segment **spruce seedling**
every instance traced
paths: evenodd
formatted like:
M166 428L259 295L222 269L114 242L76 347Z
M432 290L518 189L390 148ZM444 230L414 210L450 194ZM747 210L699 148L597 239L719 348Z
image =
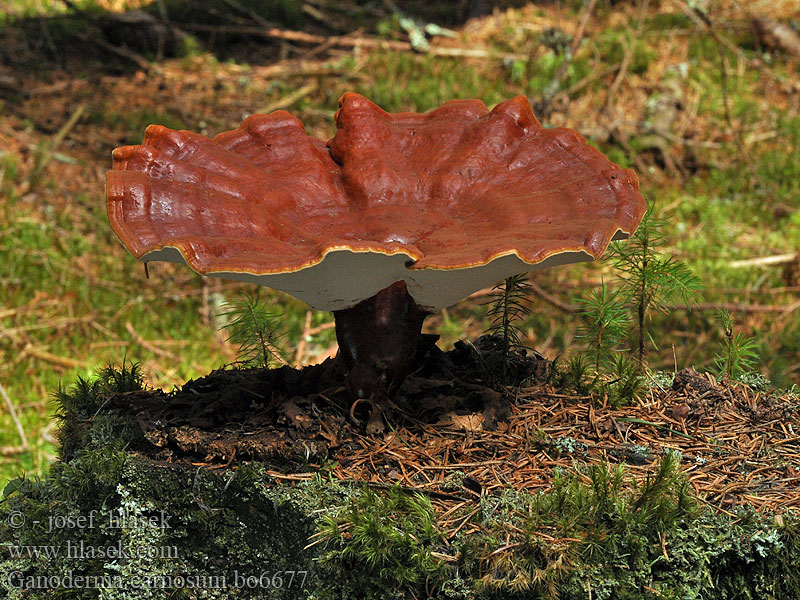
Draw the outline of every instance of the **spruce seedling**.
M502 355L501 380L506 383L509 369L510 356L512 352L525 350L520 337L523 332L519 325L530 313L530 308L523 303L524 298L530 293L530 285L527 278L523 273L508 278L494 287L487 303L490 307L486 315L493 320L487 332L501 338Z
M582 306L580 313L583 323L578 329L577 336L585 340L588 347L588 354L594 364L595 371L599 373L601 366L606 365L613 361L615 351L626 337L630 324L630 316L619 290L610 291L603 281L599 289L590 291L588 297L577 299Z
M229 333L227 340L232 343L238 345L238 357L240 362L247 366L254 366L267 368L272 360L283 362L280 352L276 344L282 335L279 331L279 322L277 316L269 311L266 306L259 298L259 290L254 291L245 291L241 299L226 301L223 305L228 309L218 315L228 321L220 329L226 329Z
M590 394L593 390L597 382L597 374L590 380L589 375L592 368L587 359L586 355L582 353L576 353L567 360L565 365L561 362L560 357L556 358L553 362L547 383L558 389L571 389L579 396L584 396Z
M715 356L715 364L720 375L725 375L730 379L739 377L745 373L751 371L755 368L758 357L757 350L758 346L754 338L745 336L742 332L734 331L734 319L728 311L720 309L717 315L717 320L724 332L723 351Z
M616 269L622 273L620 278L623 293L627 300L635 306L638 347L638 358L640 365L644 365L646 338L650 337L646 330L646 321L653 310L666 312L668 303L678 298L687 306L693 303L696 293L703 289L701 280L692 273L688 266L672 257L666 257L660 253L659 248L664 244L666 220L655 216L654 204L651 203L634 235L624 243L615 242L609 246L609 258Z
M630 404L646 390L646 380L637 362L626 353L619 353L614 357L610 367L610 372L612 379L606 384L605 388L610 404L614 408Z

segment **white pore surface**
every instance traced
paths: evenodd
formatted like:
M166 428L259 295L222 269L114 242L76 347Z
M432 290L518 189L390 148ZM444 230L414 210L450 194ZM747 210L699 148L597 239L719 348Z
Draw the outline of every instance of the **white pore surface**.
M283 291L305 302L314 309L332 311L351 307L397 281L405 281L410 294L420 306L435 311L453 304L478 291L513 275L564 264L594 260L591 255L581 250L558 253L537 264L525 263L515 253L501 256L483 265L456 269L408 269L405 264L412 258L404 253L390 255L372 252L356 252L336 249L328 252L319 263L294 272L262 275L242 272L210 272L205 275L254 283ZM166 247L141 256L144 261L186 262L177 247Z

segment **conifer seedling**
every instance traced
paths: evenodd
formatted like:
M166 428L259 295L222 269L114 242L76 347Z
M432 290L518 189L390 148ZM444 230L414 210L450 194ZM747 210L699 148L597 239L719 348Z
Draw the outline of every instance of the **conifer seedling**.
M652 311L666 312L668 303L678 299L687 306L693 303L697 293L703 289L702 281L693 274L689 267L671 256L665 256L661 251L665 241L664 231L667 221L663 218L655 216L655 203L650 203L636 232L624 243L611 243L608 256L614 266L621 274L620 280L623 297L635 307L635 327L637 339L637 354L640 365L644 365L646 350L646 338L655 344L645 327Z
M493 288L486 317L493 319L487 333L501 337L502 350L500 379L505 383L508 377L510 357L512 353L523 350L523 345L520 337L522 333L519 325L530 313L530 308L523 303L530 290L530 285L526 275L515 275L508 278Z
M584 339L588 347L588 353L594 365L595 371L599 372L602 366L606 366L613 362L614 354L627 335L630 324L630 316L619 289L611 291L603 280L599 289L590 291L588 297L577 299L582 306L580 313L583 323L578 329L578 337Z
M722 352L717 354L715 358L715 364L720 374L725 376L729 379L736 378L755 369L758 357L757 350L758 346L754 338L748 337L741 332L734 330L734 319L727 310L719 309L717 316L717 320L723 331L724 336Z
M238 359L243 365L262 367L269 367L272 362L282 360L277 344L281 336L278 317L270 311L260 299L258 290L255 291L245 291L240 299L230 300L225 303L226 310L218 315L228 321L221 327L229 332L228 341L238 346Z

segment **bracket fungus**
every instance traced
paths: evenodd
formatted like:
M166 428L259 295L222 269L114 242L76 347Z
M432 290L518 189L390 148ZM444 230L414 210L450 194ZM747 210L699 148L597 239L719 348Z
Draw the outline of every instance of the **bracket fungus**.
M616 166L572 129L541 127L524 95L502 102L490 111L480 100L452 100L427 113L388 113L357 93L343 94L335 118L337 133L328 143L307 135L300 120L284 111L249 116L237 129L210 138L151 124L141 145L116 148L112 170L107 173L107 206L111 225L127 249L140 260L184 262L198 273L260 284L289 293L316 309L334 311L340 354L354 395L365 396L366 383L384 377L390 383L401 382L409 370L425 316L511 275L552 266L599 258L611 240L625 238L635 231L646 207L633 171Z

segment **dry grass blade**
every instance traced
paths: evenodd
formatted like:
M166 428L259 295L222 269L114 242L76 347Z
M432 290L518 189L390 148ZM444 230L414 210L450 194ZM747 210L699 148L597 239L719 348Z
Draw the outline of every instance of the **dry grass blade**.
M0 392L9 411L10 415L16 426L21 442L21 446L12 449L6 448L1 449L3 454L10 454L13 449L14 453L27 451L29 449L29 445L26 434L19 419L15 408L2 383L0 383Z

